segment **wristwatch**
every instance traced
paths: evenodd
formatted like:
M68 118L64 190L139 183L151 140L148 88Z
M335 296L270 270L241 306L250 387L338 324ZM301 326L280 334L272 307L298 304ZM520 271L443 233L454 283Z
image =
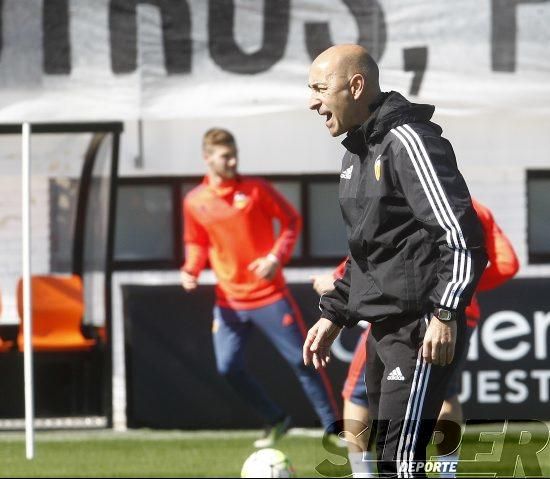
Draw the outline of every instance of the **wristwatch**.
M446 322L453 321L457 319L457 312L437 307L435 309L434 307L433 315L441 321Z

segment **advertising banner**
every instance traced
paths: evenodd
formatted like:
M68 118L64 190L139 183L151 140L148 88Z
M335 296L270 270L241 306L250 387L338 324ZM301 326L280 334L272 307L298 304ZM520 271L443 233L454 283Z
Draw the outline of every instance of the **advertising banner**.
M244 428L262 426L261 420L240 400L216 371L211 335L213 292L212 286L201 286L196 294L185 294L179 285L165 286L124 285L123 289L127 345L128 424L132 427L140 426L168 428ZM548 299L550 279L516 279L494 291L479 296L484 318L472 339L462 381L461 400L464 404L464 417L469 420L550 420L549 398L550 368L548 357L550 314ZM292 416L296 426L318 426L318 420L290 367L262 335L252 334L247 345L247 365L273 398ZM363 328L345 329L333 349L333 359L328 371L335 399L341 404L341 392L353 352ZM317 297L310 284L291 284L290 288L300 307L309 326L318 318Z

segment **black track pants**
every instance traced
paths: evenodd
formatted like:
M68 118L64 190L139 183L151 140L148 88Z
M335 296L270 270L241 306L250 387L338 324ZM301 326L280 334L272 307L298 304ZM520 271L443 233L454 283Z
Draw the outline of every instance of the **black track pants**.
M413 466L426 460L426 448L430 440L444 399L448 384L465 344L465 321L463 317L457 321L457 340L453 362L445 367L428 364L422 359L421 346L431 316L425 316L419 319L399 320L390 320L372 324L367 344L366 382L369 405L369 412L374 421L373 427L377 432L378 471L386 476L412 477L408 464L413 460Z

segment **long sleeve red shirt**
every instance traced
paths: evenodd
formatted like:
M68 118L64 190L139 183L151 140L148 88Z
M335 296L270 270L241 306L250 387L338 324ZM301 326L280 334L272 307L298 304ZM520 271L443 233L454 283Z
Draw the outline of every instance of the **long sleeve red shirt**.
M240 309L247 309L265 306L283 297L286 285L280 268L273 279L267 280L258 277L247 268L253 261L270 253L276 256L283 266L289 261L301 229L301 217L285 198L266 182L258 178L242 177L226 182L215 188L206 177L202 183L188 194L184 201L184 237L186 257L183 269L196 276L205 268L208 258L218 280L216 291L218 305ZM280 222L280 232L276 238L274 231L274 219Z
M519 268L519 262L516 254L509 240L495 221L491 211L486 207L474 199L472 199L473 206L482 224L485 236L485 244L489 260L488 264L481 277L477 287L476 292L484 291L496 288L513 277L517 272ZM476 326L481 316L479 305L475 294L470 304L466 310L466 314L469 326Z

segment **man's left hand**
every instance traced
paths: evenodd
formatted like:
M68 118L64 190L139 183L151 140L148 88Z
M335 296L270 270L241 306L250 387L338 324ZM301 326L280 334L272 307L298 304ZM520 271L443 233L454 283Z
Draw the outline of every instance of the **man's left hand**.
M445 366L451 363L454 356L457 328L456 321L443 322L433 315L425 334L422 349L422 354L425 361L434 365Z
M275 275L278 269L280 264L277 258L273 255L267 255L269 256L262 257L255 260L248 266L248 270L253 272L259 277L267 280L271 280Z

